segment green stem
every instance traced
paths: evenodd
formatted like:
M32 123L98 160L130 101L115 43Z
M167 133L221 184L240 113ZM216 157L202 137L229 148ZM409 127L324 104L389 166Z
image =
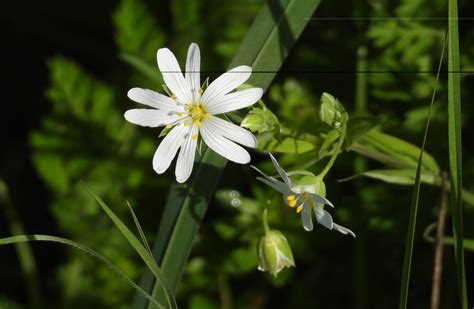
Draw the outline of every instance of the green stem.
M270 230L267 219L267 211L268 213L267 209L264 209L263 213L263 217L262 222L265 233L266 234L267 234L271 231Z
M339 139L335 149L330 159L324 168L320 173L318 176L322 179L324 178L329 171L333 165L341 149L345 138L346 132L346 125L344 124L341 129Z

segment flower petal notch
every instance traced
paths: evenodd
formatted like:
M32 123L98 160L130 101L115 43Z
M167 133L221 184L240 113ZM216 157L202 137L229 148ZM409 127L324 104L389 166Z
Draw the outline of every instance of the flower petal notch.
M195 42L189 46L184 74L174 54L168 48L160 48L157 53L157 63L169 92L168 96L159 93L149 89L133 88L128 93L128 97L135 102L145 105L150 108L128 110L124 116L127 121L140 126L149 127L166 127L168 133L155 152L153 159L153 169L159 174L164 173L169 167L175 156L178 156L175 169L176 180L180 183L186 182L192 172L197 146L201 140L215 152L231 161L242 164L250 163L250 155L241 145L254 148L257 142L255 136L247 130L224 119L218 115L247 107L256 103L263 96L263 88L248 88L244 90L233 91L251 77L252 69L248 66L239 66L223 74L207 86L201 86L200 67L201 56L199 47Z
M325 198L326 190L325 185L322 179L306 171L298 181L292 181L291 177L297 173L295 172L288 174L279 164L272 154L269 154L275 168L283 182L274 177L269 176L257 168L251 165L262 177L257 177L258 180L264 183L282 194L285 203L290 207L295 209L297 213L301 215L302 225L306 231L313 231L313 217L312 213L314 212L317 224L320 224L330 230L335 230L345 235L357 236L352 231L344 227L333 222L332 216L324 209L324 205L334 206L329 200Z

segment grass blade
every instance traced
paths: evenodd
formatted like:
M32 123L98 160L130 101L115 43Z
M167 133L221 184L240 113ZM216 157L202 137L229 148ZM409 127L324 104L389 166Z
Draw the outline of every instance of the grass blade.
M15 246L23 276L27 287L28 303L32 308L42 308L42 300L40 292L41 291L38 276L36 261L29 243L16 243ZM10 232L12 235L25 234L23 224L14 205L13 205L9 195L7 184L0 178L0 203L4 208L6 217L9 224Z
M153 252L172 290L176 289L192 245L193 241L206 210L208 202L216 187L223 169L228 161L204 147L201 157L197 163L196 170L187 185L173 185L170 191ZM249 83L256 86L266 89L278 70L315 10L319 4L321 0L271 0L266 3L258 14L235 56L231 62L230 67L241 65L251 65L254 71L265 71L265 73L254 73ZM141 283L145 290L153 291L153 296L159 296L160 291L155 288L151 275L147 273ZM143 309L147 305L140 301L136 301L134 307Z
M461 308L467 308L467 297L464 261L463 236L462 182L462 154L461 131L461 113L460 66L459 45L457 0L449 0L448 21L448 134L451 198L452 214L453 232L455 240L455 255Z
M173 308L177 308L176 302L173 294L171 290L168 285L167 285L160 269L153 258L148 252L147 250L140 242L130 230L113 212L103 201L100 197L99 197L86 185L82 183L83 187L89 192L99 205L102 209L109 217L113 222L122 234L128 241L140 256L145 263L148 267L155 277L157 281L157 287L161 288L164 294L163 296L167 301L167 306ZM163 299L159 299L153 298L160 302Z
M54 236L46 235L35 235L23 235L4 238L0 238L0 245L17 244L34 241L42 241L58 243L70 246L83 251L87 253L96 258L105 264L112 270L117 273L120 277L128 283L135 289L144 297L154 304L157 308L164 308L157 302L147 293L140 287L136 284L124 273L110 261L92 249L86 246L68 239L63 238Z
M129 202L127 200L127 204L129 208L131 214L140 236L143 244L147 250L147 251L152 257L152 253L151 250L147 241L144 233L142 229L138 219Z
M421 148L416 171L415 182L413 190L408 227L405 250L404 259L401 282L401 286L399 304L399 309L406 309L407 305L409 288L412 258L416 224L419 199L420 192L421 178L422 163L427 137L429 130L432 113L442 64L446 45L446 37L445 37L438 67L435 84L432 95L429 112L426 124Z

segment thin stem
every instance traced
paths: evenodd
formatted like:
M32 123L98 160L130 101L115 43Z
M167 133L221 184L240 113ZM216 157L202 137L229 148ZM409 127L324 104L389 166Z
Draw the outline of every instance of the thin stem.
M342 147L345 137L346 131L346 127L345 123L342 127L339 138L338 143L335 150L334 150L332 155L330 159L324 168L318 176L322 179L324 178L329 171L333 165Z
M434 259L433 280L432 284L431 305L431 309L438 309L439 305L441 286L442 271L443 249L443 244L442 240L444 236L445 224L445 216L447 200L447 173L443 171L441 174L440 199L440 206L438 216L437 225L437 229L435 245L435 255Z
M265 233L266 234L270 232L270 230L267 220L267 211L268 213L267 209L264 209L263 213L263 217L262 222Z

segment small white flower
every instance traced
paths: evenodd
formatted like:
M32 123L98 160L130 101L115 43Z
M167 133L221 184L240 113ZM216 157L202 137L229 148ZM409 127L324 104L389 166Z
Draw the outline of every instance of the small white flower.
M250 162L250 155L245 149L235 143L250 147L256 147L256 138L248 131L223 119L216 116L252 105L260 99L263 93L262 88L252 88L230 93L234 89L241 85L250 77L252 69L248 66L239 66L223 74L211 83L203 93L200 82L200 51L197 44L192 43L188 50L184 77L174 54L167 48L159 49L157 53L157 63L167 87L172 93L171 98L148 89L134 88L128 92L128 97L134 101L151 107L154 109L136 109L128 110L125 114L125 119L130 122L141 126L154 127L165 126L172 129L165 137L154 154L153 161L153 168L159 174L166 171L180 148L175 170L176 180L181 183L185 182L191 174L199 135L212 150L231 161L238 163L245 164Z
M292 186L290 175L281 168L276 159L270 154L271 159L278 173L283 180L283 182L278 180L275 178L267 175L254 166L251 166L264 177L257 177L258 180L266 184L281 193L282 193L286 204L291 207L296 207L296 212L301 214L302 224L305 230L309 231L313 230L313 226L311 209L313 209L318 223L331 230L336 230L345 235L349 234L354 237L356 237L352 231L344 227L333 222L333 220L330 214L319 205L324 204L334 207L332 203L324 197L316 193L313 186Z

